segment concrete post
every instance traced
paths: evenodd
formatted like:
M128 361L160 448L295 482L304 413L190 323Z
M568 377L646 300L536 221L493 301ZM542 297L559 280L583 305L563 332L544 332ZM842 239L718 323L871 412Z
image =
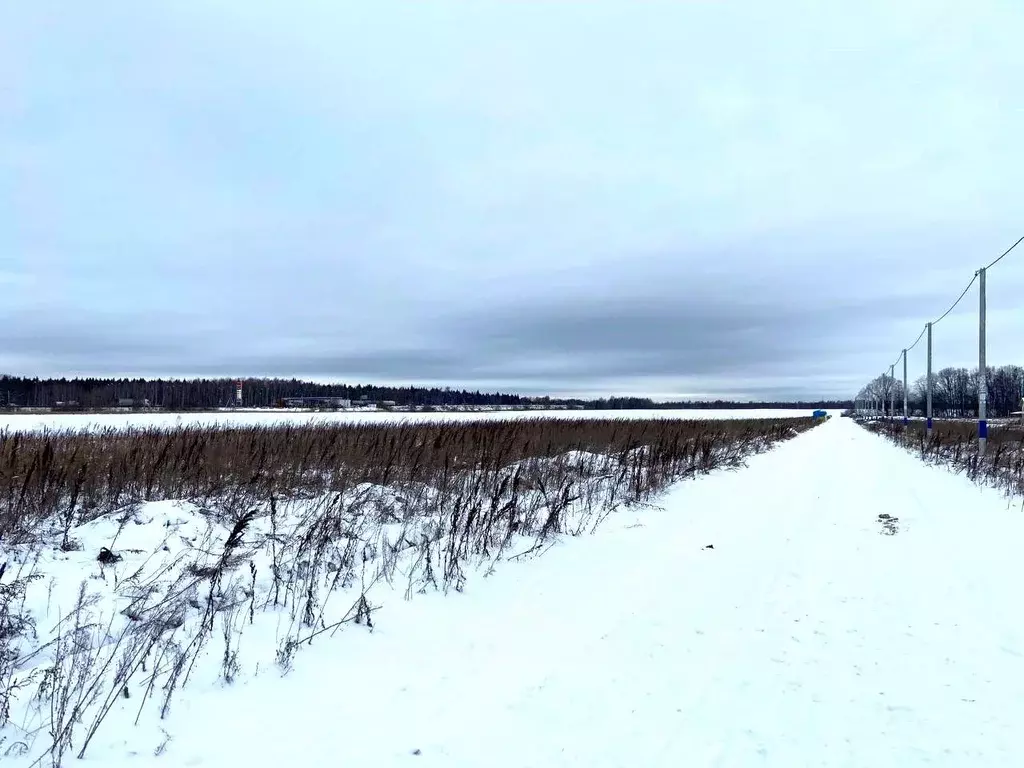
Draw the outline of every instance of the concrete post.
M979 441L978 446L979 455L984 456L987 442L987 376L986 353L986 269L982 267L979 271L979 350L978 437Z
M933 431L932 389L932 322L927 323L927 359L926 382L926 422L927 436L931 439Z
M902 353L903 361L903 422L905 426L909 424L908 399L907 380L907 350L903 349Z
M890 422L894 422L895 412L895 375L894 377L895 364L890 366L889 379L889 418Z

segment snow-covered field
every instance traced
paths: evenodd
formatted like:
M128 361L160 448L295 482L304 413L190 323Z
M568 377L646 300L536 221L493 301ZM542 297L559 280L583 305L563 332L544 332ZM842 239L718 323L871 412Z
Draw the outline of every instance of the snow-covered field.
M209 424L250 426L289 423L329 422L336 423L453 421L485 419L535 418L611 418L634 419L664 418L673 419L724 419L808 417L812 411L791 409L711 410L696 410L522 411L445 412L421 413L370 411L326 412L255 410L196 413L39 414L0 414L0 429L26 432L47 429L99 430L105 428L144 427L173 427L187 425Z
M913 456L844 419L837 418L750 461L746 470L719 472L674 486L654 508L616 512L591 535L561 540L540 556L506 560L469 580L463 592L409 591L402 577L373 588L371 622L323 632L295 655L287 675L271 661L288 620L250 614L243 581L227 592L239 602L229 619L242 631L235 658L222 642L219 617L208 649L163 720L138 686L111 702L111 716L94 738L84 763L100 766L302 766L603 767L620 766L1024 766L1024 744L1018 736L1024 669L1024 615L1018 609L1019 542L1024 539L1021 505ZM66 610L76 597L79 579L123 579L187 551L209 548L201 509L164 501L142 507L120 535L127 560L116 569L101 567L89 551L65 553L46 564L50 610ZM5 764L21 768L30 762L9 737L0 747ZM86 545L110 540L113 530L80 531ZM148 669L173 667L173 659L147 659ZM226 684L221 673L235 661L235 681ZM331 618L344 617L350 606L336 605ZM262 561L253 579L266 579Z

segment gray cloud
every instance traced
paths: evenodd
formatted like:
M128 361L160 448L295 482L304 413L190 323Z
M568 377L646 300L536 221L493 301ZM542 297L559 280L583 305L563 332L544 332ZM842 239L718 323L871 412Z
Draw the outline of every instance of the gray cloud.
M127 325L119 327L116 322L108 323L93 317L82 317L62 324L44 316L20 319L15 323L0 325L0 343L6 355L55 360L59 363L68 362L78 365L100 363L109 357L131 357L162 361L188 352L188 344L166 335L157 336L142 332Z
M1024 11L999 2L865 2L850 10L821 5L650 3L598 0L583 5L440 1L413 7L313 2L301 14L283 0L74 7L43 0L0 9L0 329L0 369L30 374L269 375L432 383L558 393L797 397L848 394L877 373L959 292L975 268L1019 236L1019 177L1024 165L1018 91ZM1007 259L990 279L990 361L1013 360L1024 321L1014 309L1024 286L1024 261ZM941 364L971 364L976 336L967 305L940 328Z

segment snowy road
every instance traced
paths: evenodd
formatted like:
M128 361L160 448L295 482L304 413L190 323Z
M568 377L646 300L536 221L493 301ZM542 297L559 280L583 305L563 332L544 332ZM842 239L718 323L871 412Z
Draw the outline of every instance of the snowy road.
M452 766L481 768L653 766L1024 766L1024 745L1014 732L1024 710L1024 614L1019 607L1023 513L996 494L914 458L841 418L750 461L750 468L680 484L662 500L664 509L626 513L592 537L567 542L535 561L503 565L492 578L472 581L466 594L384 605L374 635L355 629L301 652L294 672L282 680L269 672L239 688L204 692L173 718L174 741L154 765L229 766ZM897 533L885 536L878 514L898 516ZM112 765L114 753L92 758Z

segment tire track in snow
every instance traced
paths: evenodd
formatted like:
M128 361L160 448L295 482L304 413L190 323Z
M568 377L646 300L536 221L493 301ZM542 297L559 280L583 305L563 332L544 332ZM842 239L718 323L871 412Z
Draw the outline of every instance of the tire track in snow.
M717 718L725 727L718 743L711 744L704 764L721 768L764 760L771 756L758 728L758 717L762 710L765 690L764 670L784 663L774 646L780 639L778 632L789 632L788 621L798 622L807 617L794 617L791 596L796 585L807 581L802 559L807 543L818 541L817 530L827 523L820 510L820 485L810 482L824 454L819 447L821 433L819 429L785 445L748 470L750 483L762 482L768 487L789 488L789 493L760 498L759 523L752 549L759 556L751 559L755 590L733 598L740 601L731 626L722 627L732 638L725 667L728 676L720 682L715 691ZM776 686L783 682L773 676L769 685Z

